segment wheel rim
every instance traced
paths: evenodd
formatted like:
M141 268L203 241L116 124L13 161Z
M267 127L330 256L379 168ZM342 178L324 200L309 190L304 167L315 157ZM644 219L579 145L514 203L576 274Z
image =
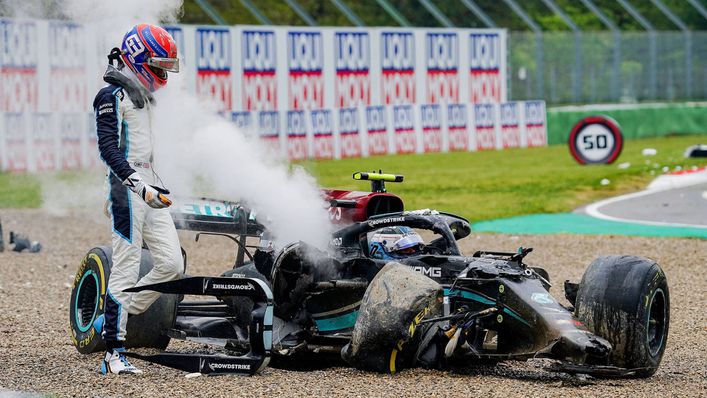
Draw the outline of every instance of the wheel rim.
M80 281L77 291L75 303L75 322L80 332L86 332L91 327L95 318L98 306L99 289L98 278L96 274L90 270L84 274Z
M667 309L665 295L662 289L659 288L654 291L649 304L648 311L648 316L646 328L647 334L647 342L650 353L653 357L657 356L663 345L665 334L667 319Z

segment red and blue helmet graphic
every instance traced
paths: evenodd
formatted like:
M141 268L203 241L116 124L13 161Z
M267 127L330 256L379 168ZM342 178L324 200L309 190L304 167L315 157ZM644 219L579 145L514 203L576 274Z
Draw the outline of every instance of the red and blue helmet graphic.
M124 36L121 49L123 61L136 75L143 85L152 92L166 85L167 81L167 72L179 72L179 66L176 43L170 34L161 27L148 24L140 24L135 26Z

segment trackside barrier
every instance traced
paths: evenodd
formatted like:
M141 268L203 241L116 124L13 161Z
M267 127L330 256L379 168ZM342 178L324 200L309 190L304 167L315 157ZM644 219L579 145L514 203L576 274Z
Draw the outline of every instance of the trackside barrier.
M549 109L546 117L549 121L548 140L550 145L567 143L573 125L586 117L596 115L606 115L618 121L625 139L635 139L673 135L704 134L707 130L707 102L690 102L688 103L657 103L635 104L609 104L586 106L558 107Z
M21 172L32 172L70 170L76 170L95 167L102 164L98 156L94 117L93 113L79 112L45 113L39 112L12 112L8 113L0 113L0 166L4 171Z
M275 151L291 160L316 159L334 159L394 154L492 150L547 145L547 130L545 118L545 103L541 101L527 101L496 104L433 104L411 105L364 106L334 110L290 111L282 114L276 111L262 111L258 112L240 111L231 113L231 119L235 125L252 135L257 135Z
M224 112L243 111L289 111L350 108L359 106L452 103L499 103L507 100L506 31L501 29L347 28L316 28L260 26L238 26L234 27L177 25L166 27L178 45L186 86L193 91L216 101Z
M548 140L543 101L529 101L494 104L433 104L411 105L363 106L350 108L289 111L285 113L277 111L240 111L230 113L231 122L247 134L256 135L269 147L271 152L292 160L352 158L394 154L492 150L521 147L545 146ZM78 112L45 113L39 112L0 112L0 165L5 171L24 172L71 170L96 167L102 163L98 157L94 113Z
M178 44L180 61L180 79L186 90L216 103L222 114L229 115L235 124L256 131L273 152L292 159L332 159L391 154L482 150L546 144L544 102L507 103L507 31L499 29L350 28L308 28L302 27L174 25L166 27ZM111 43L87 27L62 21L0 18L0 169L6 171L70 170L101 165L95 146L96 137L91 105L94 94L105 84L101 79L106 66L106 53L120 43Z

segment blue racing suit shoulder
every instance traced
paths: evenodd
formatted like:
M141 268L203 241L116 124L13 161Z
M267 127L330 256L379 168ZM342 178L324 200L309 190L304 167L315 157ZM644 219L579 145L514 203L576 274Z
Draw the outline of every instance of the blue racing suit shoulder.
M99 90L94 100L93 104L94 110L100 105L107 102L115 103L117 97L121 102L123 99L125 94L122 87L112 84L108 84Z
M93 106L96 119L96 124L99 152L102 159L113 173L122 181L128 178L131 174L135 172L130 166L127 160L127 142L121 142L121 137L124 141L123 127L119 115L119 102L123 100L125 95L122 88L111 84L101 89L94 99Z

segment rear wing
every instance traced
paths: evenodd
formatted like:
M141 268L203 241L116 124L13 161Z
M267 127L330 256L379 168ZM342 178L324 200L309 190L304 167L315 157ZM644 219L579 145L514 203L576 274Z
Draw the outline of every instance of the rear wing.
M241 203L204 198L181 198L177 197L169 210L177 229L200 232L254 236L259 236L266 228L256 220L257 211L244 207Z

